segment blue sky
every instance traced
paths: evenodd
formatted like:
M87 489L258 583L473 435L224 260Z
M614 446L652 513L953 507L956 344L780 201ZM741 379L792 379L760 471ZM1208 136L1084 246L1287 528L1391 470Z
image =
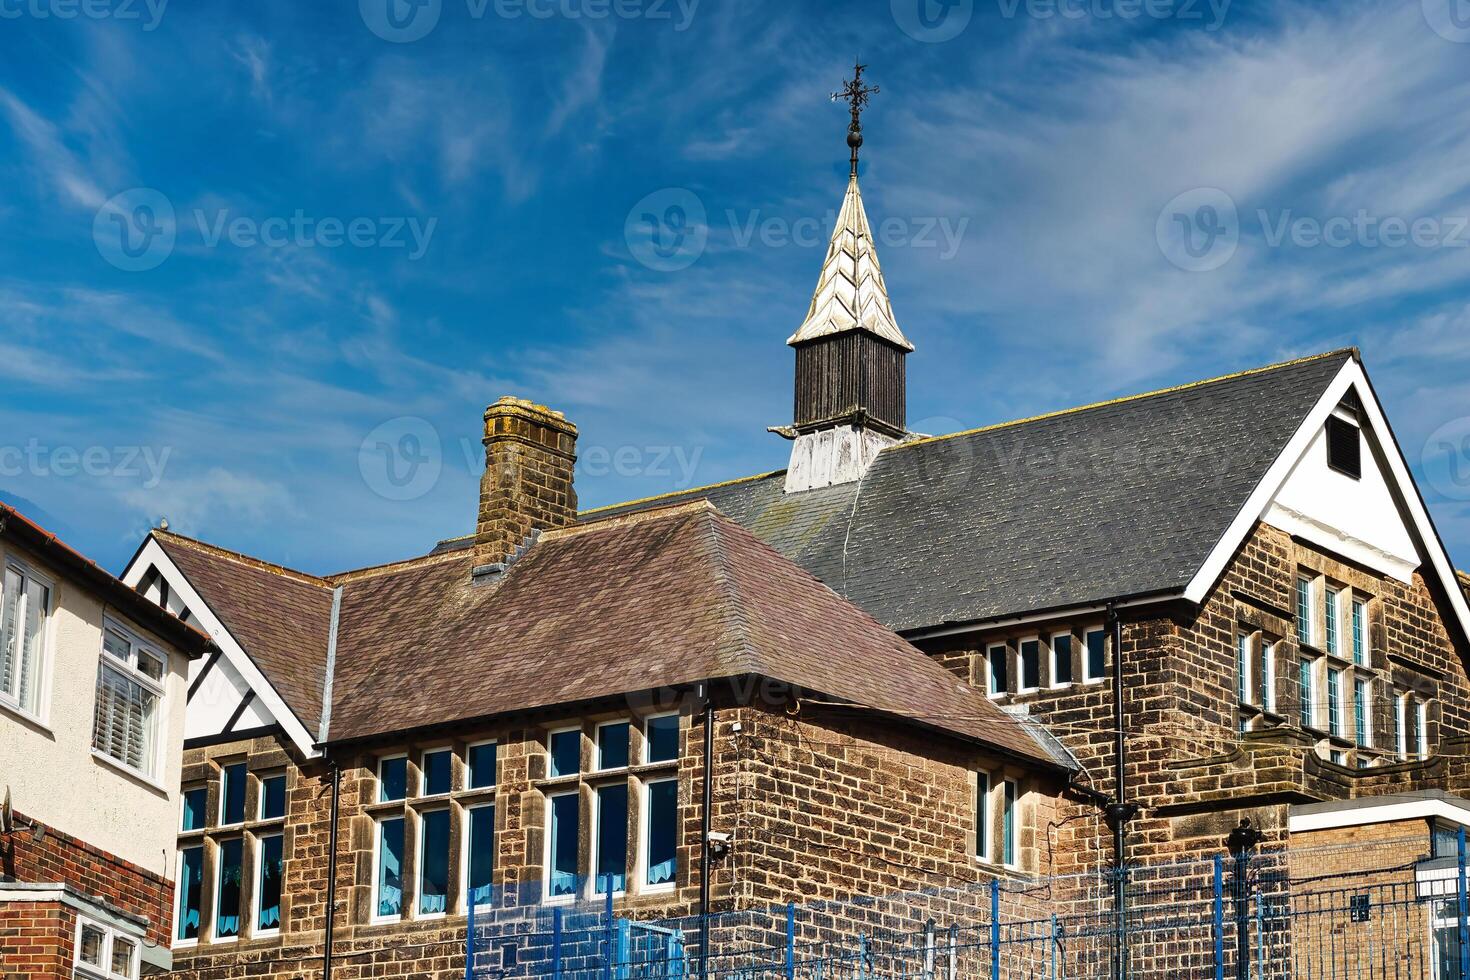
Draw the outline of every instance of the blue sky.
M113 570L161 515L177 530L317 572L414 555L474 521L482 407L507 392L560 407L580 425L584 507L780 468L788 447L764 427L789 421L792 356L784 341L804 315L846 175L845 111L826 100L860 53L880 91L866 117L863 184L897 318L918 350L909 360L910 420L921 431L952 431L1357 343L1454 556L1470 562L1470 231L1470 14L1444 0L1258 4L1234 0L896 0L865 5L697 0L394 0L177 4L120 0L0 0L0 489ZM406 485L385 480L380 445L424 462ZM1215 220L1233 207L1234 233Z

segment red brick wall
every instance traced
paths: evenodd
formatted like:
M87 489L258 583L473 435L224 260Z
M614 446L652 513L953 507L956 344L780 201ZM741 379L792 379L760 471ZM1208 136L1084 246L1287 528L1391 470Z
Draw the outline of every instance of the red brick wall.
M98 897L127 912L148 919L147 940L165 945L169 943L172 924L173 887L171 882L73 837L48 828L40 840L36 840L24 815L18 815L19 829L8 835L0 836L0 870L9 879L30 883L62 883L70 885L89 896Z
M57 902L0 902L0 980L66 980L70 979L76 921L74 912Z

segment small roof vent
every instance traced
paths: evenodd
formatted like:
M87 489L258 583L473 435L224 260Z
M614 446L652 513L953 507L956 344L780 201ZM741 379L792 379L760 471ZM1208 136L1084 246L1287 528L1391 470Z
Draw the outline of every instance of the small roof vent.
M1359 428L1350 422L1335 415L1328 418L1326 428L1328 463L1329 467L1354 479L1360 479L1362 474L1361 453L1362 438Z

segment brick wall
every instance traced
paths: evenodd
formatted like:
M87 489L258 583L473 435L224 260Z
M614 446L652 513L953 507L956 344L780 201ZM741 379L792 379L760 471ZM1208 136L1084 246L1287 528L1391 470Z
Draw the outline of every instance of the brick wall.
M69 980L74 953L75 913L58 902L0 902L0 980Z
M50 828L37 841L24 814L18 814L18 830L8 835L0 835L0 870L5 878L26 883L60 883L70 885L86 895L98 898L130 914L147 918L147 940L167 945L169 940L173 889L169 881L82 841Z

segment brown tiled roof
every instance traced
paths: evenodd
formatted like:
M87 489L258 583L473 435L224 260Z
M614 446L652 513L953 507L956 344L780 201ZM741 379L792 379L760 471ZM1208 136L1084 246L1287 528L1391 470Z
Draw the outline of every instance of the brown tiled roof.
M155 530L154 538L264 675L304 727L315 736L320 722L333 590L327 581L165 531Z
M702 500L544 535L496 586L471 585L472 558L462 551L343 578L329 739L340 741L713 679L761 676L983 742L1020 757L1056 765L1031 735L990 701Z

